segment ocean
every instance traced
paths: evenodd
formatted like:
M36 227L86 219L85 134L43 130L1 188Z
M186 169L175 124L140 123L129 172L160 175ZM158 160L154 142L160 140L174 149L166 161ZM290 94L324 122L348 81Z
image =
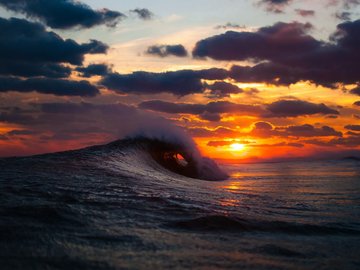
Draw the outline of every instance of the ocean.
M252 164L220 164L220 169L210 160L201 161L200 169L198 159L179 146L152 140L132 139L75 151L27 157L0 159L0 269L318 269L360 269L360 162L355 160L295 162Z

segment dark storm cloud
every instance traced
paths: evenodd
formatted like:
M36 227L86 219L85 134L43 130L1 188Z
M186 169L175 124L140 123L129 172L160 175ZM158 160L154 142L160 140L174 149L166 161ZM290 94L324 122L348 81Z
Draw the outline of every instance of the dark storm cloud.
M299 15L303 17L310 17L315 15L315 11L313 10L297 9L295 9L295 12Z
M360 131L360 125L349 125L345 126L346 129L354 131Z
M188 53L184 46L180 44L176 45L154 45L149 47L146 52L147 54L154 55L162 57L173 56L181 57L185 57L189 54Z
M100 41L92 40L88 43L79 44L70 38L65 40L53 32L48 32L42 25L21 19L12 18L7 20L7 19L0 18L0 60L3 62L34 64L35 68L40 63L68 63L76 65L82 64L85 54L95 54L106 53L108 46Z
M99 90L94 86L87 81L76 81L56 79L46 78L42 78L22 79L11 77L0 77L0 92L7 92L12 91L23 92L23 93L36 91L36 92L44 94L51 94L59 96L86 96L91 97L99 94Z
M260 0L258 3L261 5L265 5L267 10L267 11L277 13L282 13L285 7L289 5L292 1L293 0Z
M337 115L340 113L335 110L330 108L324 104L317 104L305 101L297 100L281 100L273 103L267 106L267 108L271 113L270 117L295 117L309 115L319 114L323 114L327 115L328 114Z
M149 10L145 8L136 8L136 9L129 11L137 15L140 19L147 20L151 20L153 18L154 14Z
M186 114L203 115L204 113L215 114L225 114L223 113L242 115L259 115L265 112L263 110L260 106L242 104L238 104L226 101L220 101L212 102L205 104L176 103L163 101L159 100L154 100L152 101L146 101L139 104L139 108L144 109L161 112L173 114L177 114L179 113Z
M94 76L104 76L110 73L111 73L111 69L108 65L104 64L92 64L85 67L77 67L75 70L83 74L80 76L88 78Z
M240 82L261 82L287 85L301 81L308 81L328 87L334 88L337 83L346 84L359 83L360 71L356 64L360 59L359 49L360 41L358 37L360 33L360 20L352 22L346 22L338 25L337 30L330 38L331 42L318 41L308 34L311 25L298 23L278 23L272 26L260 28L257 32L237 32L231 31L199 41L193 51L194 57L209 57L218 60L234 61L238 60L267 61L253 66L234 66L231 71L231 77Z
M115 26L119 20L125 17L125 15L117 11L107 10L109 9L94 10L85 4L78 1L70 0L0 0L0 5L9 10L23 14L30 18L34 18L39 20L52 28L63 29L67 29L75 27L89 28L98 25L104 24L108 26Z
M221 81L218 81L213 84L209 85L207 85L207 88L211 90L211 95L213 95L217 97L229 97L231 93L232 94L236 94L243 93L244 91L244 90L233 84Z
M201 93L206 89L202 82L201 79L212 80L218 80L225 79L228 75L226 70L213 68L215 69L201 70L197 71L191 70L183 70L160 73L142 72L141 71L123 75L118 73L111 73L103 77L100 83L110 89L120 93L143 94L171 93L178 96L182 96L197 93Z

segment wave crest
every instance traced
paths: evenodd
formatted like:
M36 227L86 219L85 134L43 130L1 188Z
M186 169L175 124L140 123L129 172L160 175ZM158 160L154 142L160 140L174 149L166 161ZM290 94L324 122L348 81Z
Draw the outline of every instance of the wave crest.
M215 161L209 158L203 157L194 145L185 144L181 141L177 142L170 142L167 140L162 140L154 138L148 138L140 136L135 138L127 139L117 142L119 143L127 145L127 147L136 147L147 153L159 164L166 169L175 173L191 178L213 181L219 181L227 179L228 175L217 165Z

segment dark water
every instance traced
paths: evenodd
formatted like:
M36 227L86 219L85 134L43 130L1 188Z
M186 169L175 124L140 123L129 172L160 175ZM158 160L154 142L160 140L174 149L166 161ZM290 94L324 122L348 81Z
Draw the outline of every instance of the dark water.
M188 178L171 172L156 162L146 149L122 142L112 145L71 152L31 157L0 160L0 269L360 269L360 162L348 161L228 165L223 167L230 175L230 180L213 182Z

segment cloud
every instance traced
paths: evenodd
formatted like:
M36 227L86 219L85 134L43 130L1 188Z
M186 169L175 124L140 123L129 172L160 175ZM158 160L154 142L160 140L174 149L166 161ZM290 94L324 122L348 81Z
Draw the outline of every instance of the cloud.
M231 70L231 77L239 82L259 82L288 85L302 81L309 81L327 87L335 88L337 84L353 84L359 82L360 72L356 64L360 59L358 48L360 44L358 37L360 33L360 20L350 22L346 22L338 25L335 33L330 36L330 42L319 41L308 34L312 27L310 24L304 24L296 22L290 23L277 23L271 26L261 28L255 32L239 32L229 31L223 34L207 38L198 42L193 51L193 57L209 57L216 60L239 61L251 61L256 62L264 61L253 66L234 66Z
M300 139L298 138L317 137L341 137L344 135L340 132L335 130L334 128L327 126L320 127L318 128L308 124L301 125L283 126L276 127L268 122L260 121L255 123L252 128L249 132L241 132L238 130L226 127L219 127L215 129L199 128L189 128L189 132L196 137L218 137L237 138L242 137L269 138L273 137L284 138L293 138ZM294 147L299 147L298 145Z
M224 127L218 127L214 129L212 129L196 127L197 128L189 128L187 129L188 131L192 136L200 138L200 137L209 138L218 138L220 137L225 138L223 137L233 138L241 135L242 134L238 131L230 128Z
M355 95L356 95L360 96L360 86L358 86L354 88L349 92L351 93Z
M233 84L221 81L218 81L210 85L207 85L207 88L211 90L211 95L215 96L216 97L229 97L231 93L232 94L237 94L242 93L245 91L244 90Z
M330 140L327 144L329 146L333 146L335 145L349 147L358 147L360 144L360 136L349 136L349 137L334 139Z
M304 145L300 143L293 143L279 142L281 143L269 144L257 144L251 145L249 146L256 147L267 147L265 148L270 147L291 147L300 148L304 147Z
M360 133L356 132L348 131L347 133L346 131L346 135L353 136L360 136Z
M26 77L43 76L53 78L61 78L69 76L71 69L62 64L67 64L78 65L82 63L86 54L101 54L107 52L108 46L100 41L92 40L87 43L79 44L71 39L63 39L53 32L49 32L40 24L27 21L26 20L13 18L7 19L0 18L0 60L2 64L0 68L0 74Z
M328 126L324 126L320 128L317 128L313 126L308 124L300 125L294 125L279 127L275 127L271 124L267 122L260 121L255 123L252 129L249 133L243 135L249 135L253 137L267 138L272 137L285 137L283 138L292 137L341 137L342 133L337 131L333 128Z
M339 19L343 21L350 21L351 19L351 15L353 14L347 11L341 11L343 12L339 12L335 13L335 17L338 19Z
M360 131L360 125L346 125L345 128L346 129L354 131Z
M205 112L201 114L200 113L200 118L207 121L213 122L217 122L221 121L221 115L217 113L213 113Z
M285 7L289 5L292 1L293 0L260 0L258 3L261 5L265 5L267 10L267 11L277 13L283 13Z
M111 69L108 65L104 64L91 64L86 67L77 67L75 70L83 74L80 75L83 77L89 78L93 76L104 76L110 73L111 73Z
M270 117L295 117L309 115L319 114L323 114L328 115L326 114L338 115L339 112L326 106L325 104L321 103L322 104L317 104L305 101L297 100L281 100L273 103L267 106L267 108L271 113Z
M228 28L235 29L245 29L246 27L246 26L233 23L227 22L229 23L227 23L223 25L219 25L215 26L215 29L230 29Z
M149 10L145 8L136 8L136 9L129 11L136 14L140 19L147 20L151 20L153 18L154 14Z
M39 20L51 28L62 29L67 29L76 27L87 28L104 24L108 26L115 26L125 15L117 11L107 10L109 9L94 10L85 4L78 1L68 0L1 0L0 5L9 10L23 14L30 18L34 18Z
M218 60L239 60L239 61L251 59L260 60L277 60L286 59L295 55L310 52L319 47L322 44L306 33L313 27L309 24L304 24L295 22L291 23L283 23L279 22L272 26L260 28L257 32L239 32L231 31L199 41L192 52L195 57L209 57Z
M272 130L274 129L273 125L268 122L264 122L262 121L260 122L256 122L254 125L253 131L254 130Z
M158 100L152 100L150 101L146 101L139 104L139 108L160 112L174 114L189 114L200 115L206 112L214 114L233 114L240 115L261 116L269 118L272 117L294 117L318 114L326 114L337 115L339 112L328 107L324 104L317 104L299 100L281 100L268 105L265 109L260 106L256 105L240 104L227 101L222 101L210 102L206 104L180 103L170 102ZM266 127L270 130L271 125L265 122L260 122L262 128Z
M25 135L25 136L29 135L33 135L37 133L37 132L30 130L12 130L8 132L7 131L7 135L12 136L20 136Z
M337 131L333 128L328 126L324 126L320 128L315 128L314 126L307 124L303 124L305 125L295 126L289 126L282 130L287 136L306 137L325 137L330 136L341 137L342 133ZM277 130L281 131L281 128Z
M100 83L110 89L120 93L144 94L170 93L177 96L181 96L198 93L201 93L206 89L202 82L203 79L210 80L219 80L227 78L227 71L222 69L215 69L200 70L199 71L189 70L172 71L160 73L155 73L139 71L131 74L127 74L123 75L118 73L111 73L104 76Z
M98 54L106 53L108 46L100 41L92 40L87 43L79 44L71 39L63 39L55 33L47 31L41 24L30 22L26 20L13 18L7 19L0 18L0 60L2 64L0 68L0 92L7 92L14 91L26 93L29 92L36 92L44 94L51 94L59 96L73 96L92 97L100 93L97 87L86 81L78 81L67 79L71 74L72 70L69 65L81 65L86 54Z
M206 144L209 146L214 147L220 147L227 146L231 145L235 143L245 144L250 147L267 147L265 148L272 147L293 147L300 148L304 147L304 145L300 143L289 143L283 142L272 144L257 144L246 141L239 141L233 140L231 141L210 141Z
M336 115L328 115L324 118L331 119L337 119L340 117Z
M15 61L8 60L3 62L0 66L0 75L9 75L25 77L33 77L42 76L50 78L64 78L70 76L71 72L71 68L60 64L54 63L29 62L22 62L21 60Z
M315 15L315 11L313 10L299 9L295 9L295 12L299 15L303 17L311 17Z
M104 143L136 134L147 134L152 137L161 136L166 139L170 137L178 139L183 136L182 130L178 130L167 120L151 113L142 111L132 106L120 103L103 104L99 104L83 102L78 103L70 102L52 102L50 103L33 103L27 104L27 109L0 107L0 122L22 125L22 130L30 130L34 133L31 135L11 138L14 148L12 152L6 153L6 149L0 148L0 155L30 154L64 150ZM171 133L176 129L176 134Z
M153 100L151 101L147 101L140 103L138 107L142 109L150 110L155 111L172 114L177 114L181 113L186 114L201 114L207 111L206 109L206 105L200 104L178 103L168 102L160 100Z
M185 57L189 54L188 53L184 46L180 44L176 45L154 45L149 47L146 52L147 54L154 55L162 57L172 56L181 57Z
M353 8L359 5L360 5L360 0L343 0L343 5L344 9L347 9L348 10Z
M212 141L208 141L207 145L213 147L219 147L228 146L235 143L241 144L245 144L247 145L252 143L249 141L229 140L231 141L215 140L210 140Z
M46 78L42 78L22 79L11 77L0 77L0 92L7 92L12 91L23 92L23 93L36 91L36 92L44 94L51 94L59 96L83 96L92 97L99 94L99 90L94 86L87 81L77 81L56 79Z
M5 111L0 112L0 122L6 123L17 124L28 125L32 123L33 123L36 118L29 112L16 107L12 107L14 108L5 108Z
M260 106L243 104L238 104L226 101L220 101L212 102L205 104L178 103L169 102L158 100L154 100L150 101L146 101L139 104L139 108L149 110L166 113L175 114L186 114L203 115L204 113L213 114L226 114L249 115L259 115L265 112L263 110Z
M355 101L353 105L356 106L360 106L360 101L356 101L356 103Z

